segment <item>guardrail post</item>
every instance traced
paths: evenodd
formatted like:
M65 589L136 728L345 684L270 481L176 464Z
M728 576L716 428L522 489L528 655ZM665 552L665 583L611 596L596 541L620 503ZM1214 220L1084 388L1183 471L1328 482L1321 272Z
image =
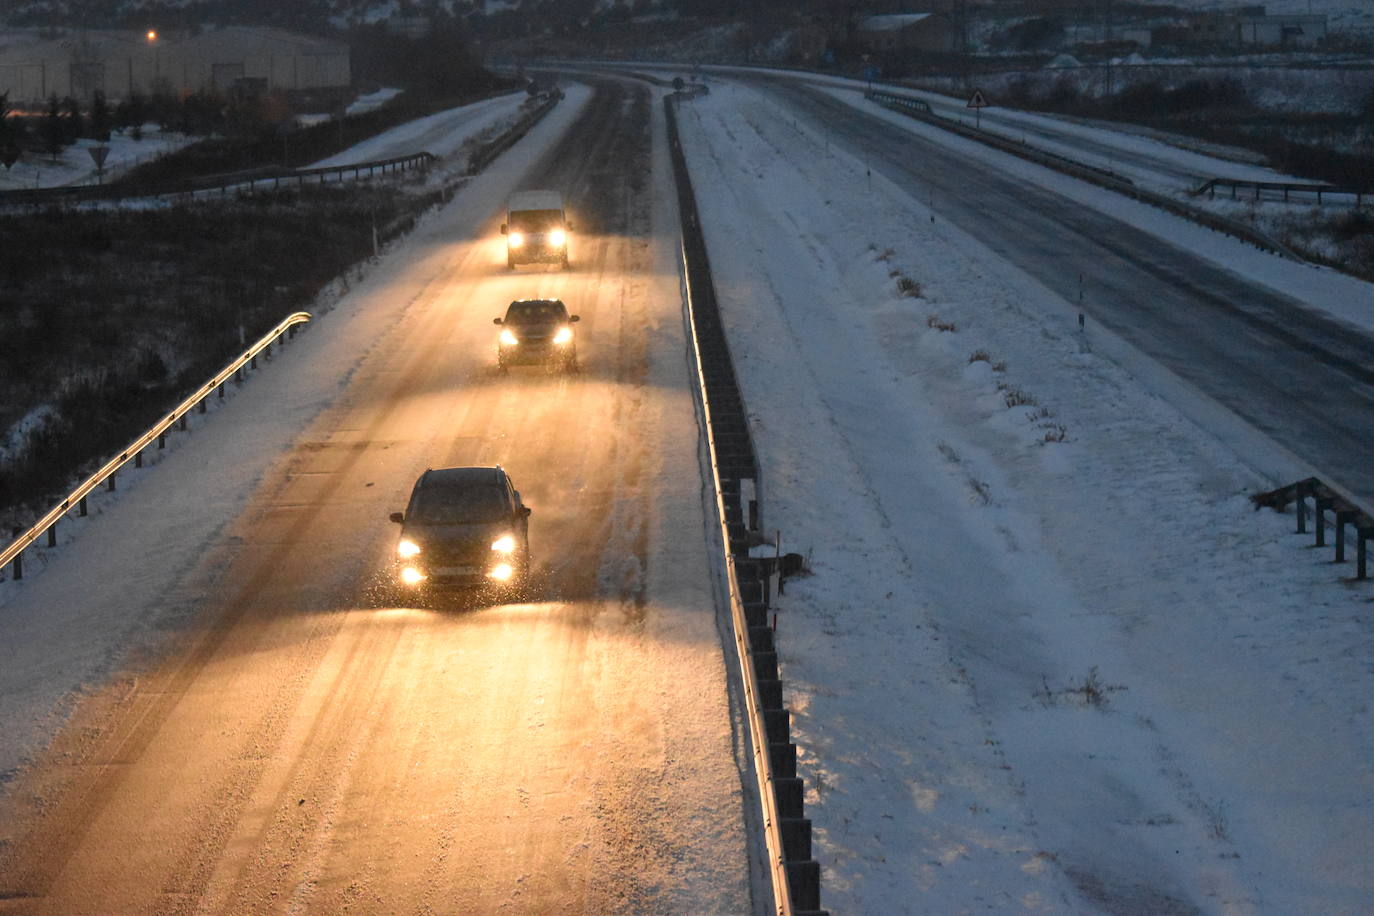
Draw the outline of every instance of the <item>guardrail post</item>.
M54 549L57 545L57 522L55 522L47 529L47 546Z
M116 490L116 482L117 472L112 472L107 479L107 491L112 492Z
M201 414L205 414L207 412L207 408L204 397L197 403L198 410Z
M16 581L22 580L23 576L23 553L22 551L15 556L12 566L12 578ZM21 533L22 529L15 527L12 530L13 536L17 538Z
M141 449L135 453L135 468L140 470L143 466L143 453Z
M158 448L160 450L165 449L165 432L163 433L159 433L157 438Z
M1338 508L1335 513L1336 532L1335 537L1335 562L1340 563L1345 562L1345 527L1348 522L1354 519L1356 513L1352 510L1347 509L1343 510Z
M187 431L188 427L188 418L186 414L182 414L179 420L179 429L182 431Z
M249 368L253 369L257 369L257 356L255 355L250 358Z
M1315 496L1314 503L1315 546L1325 546L1326 542L1325 535L1325 520L1324 516L1325 510L1333 505L1334 500L1329 497Z
M80 498L78 506L78 513L79 517L86 517L88 514L87 498L84 496Z
M1367 578L1367 542L1369 538L1374 537L1374 527L1358 527L1357 532L1357 543L1356 578L1361 580Z

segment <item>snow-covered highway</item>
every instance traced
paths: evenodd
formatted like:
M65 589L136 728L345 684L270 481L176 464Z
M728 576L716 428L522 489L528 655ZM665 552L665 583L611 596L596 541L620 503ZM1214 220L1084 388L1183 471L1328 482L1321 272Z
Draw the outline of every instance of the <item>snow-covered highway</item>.
M764 524L811 565L776 604L779 659L822 870L822 905L836 913L1363 914L1374 897L1374 742L1372 590L1291 535L1292 517L1253 512L1247 495L1310 469L1371 497L1370 286L1271 255L863 102L855 89L731 75L680 108L681 132L763 478ZM584 75L547 119L387 253L340 301L157 466L133 476L78 535L0 591L0 913L299 912L766 913L713 549L679 285L676 212L656 87ZM529 528L539 587L526 603L446 608L398 606L377 586L397 537L387 520L427 465L503 464L534 511ZM577 314L582 374L495 373L491 318L523 296L561 296ZM572 271L506 268L498 227L507 194L531 186L561 189L573 212ZM487 121L495 102L450 120L457 132Z

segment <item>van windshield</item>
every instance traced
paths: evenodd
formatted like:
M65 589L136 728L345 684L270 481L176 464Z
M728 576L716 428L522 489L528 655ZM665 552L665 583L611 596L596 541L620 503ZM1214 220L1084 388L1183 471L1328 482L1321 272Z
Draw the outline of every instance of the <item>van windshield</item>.
M511 212L509 221L512 229L524 232L542 232L563 227L563 216L560 210L552 209L550 210L523 210Z
M417 494L408 521L426 525L446 525L477 524L498 521L508 516L510 511L503 489L493 486L435 486L421 489Z

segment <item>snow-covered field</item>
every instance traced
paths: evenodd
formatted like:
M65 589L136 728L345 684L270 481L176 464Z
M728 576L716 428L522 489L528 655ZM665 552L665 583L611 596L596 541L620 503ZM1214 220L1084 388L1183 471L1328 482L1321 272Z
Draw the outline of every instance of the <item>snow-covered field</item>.
M1272 484L1194 420L1206 407L1166 401L1188 397L1144 364L1118 364L1099 353L1123 353L1092 329L1080 337L1067 306L875 175L870 193L862 165L801 135L771 99L723 87L684 108L684 133L723 308L764 468L766 526L811 559L812 577L790 583L778 617L780 649L824 872L823 903L837 912L1365 913L1374 895L1374 772L1368 696L1374 687L1372 587L1343 584L1329 557L1291 534L1292 518L1254 512L1246 495ZM1241 245L1216 241L1215 256L1250 265ZM1273 260L1298 288L1311 282L1312 271ZM899 295L892 272L921 284L921 298Z
M82 139L64 149L56 158L43 154L26 153L9 170L0 170L0 190L16 190L96 183L99 177L90 149L104 145L108 150L104 164L104 180L111 180L139 165L180 149L196 139L176 132L162 132L155 123L144 126L141 140L135 140L126 132L112 132L109 140L102 144L90 139Z

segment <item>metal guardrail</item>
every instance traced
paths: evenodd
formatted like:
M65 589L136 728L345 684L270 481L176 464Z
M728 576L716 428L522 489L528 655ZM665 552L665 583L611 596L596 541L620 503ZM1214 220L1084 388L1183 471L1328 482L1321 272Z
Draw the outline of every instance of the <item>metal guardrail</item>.
M165 416L156 424L99 469L0 553L0 573L11 562L15 581L23 579L23 552L36 543L43 534L48 534L48 547L56 547L56 526L61 519L75 509L81 517L87 515L87 496L104 482L111 491L115 489L116 473L132 460L136 467L142 467L142 452L156 441L159 449L165 446L165 434L175 425L187 430L186 415L199 406L201 414L207 411L204 402L217 389L220 397L224 397L224 386L231 377L241 380L244 367L255 368L258 355L270 356L272 345L295 334L297 327L311 320L312 315L303 311L290 315Z
M1118 193L1182 217L1210 229L1232 236L1259 248L1300 263L1306 263L1305 259L1277 240L1239 221L1200 209L1170 197L1135 186L1128 178L987 131L969 127L951 119L909 108L902 108L903 113L969 139ZM895 94L870 90L865 96L889 107L894 106L883 101L903 97Z
M483 170L498 156L507 150L526 135L530 129L552 110L563 97L563 93L559 90L549 94L541 104L529 112L489 145L476 151L471 155L468 166L468 173L474 175Z
M1315 546L1326 546L1326 510L1332 510L1335 530L1334 563L1345 563L1346 526L1354 527L1356 535L1356 580L1368 579L1368 541L1374 538L1374 516L1317 478L1311 477L1280 488L1252 496L1256 509L1267 506L1282 512L1290 502L1296 502L1296 533L1305 534L1307 530L1307 498L1313 499L1315 530Z
M354 180L360 180L365 169L369 179L379 171L384 175L429 166L437 157L424 151L391 158L358 163L303 169L292 169L284 167L267 167L160 184L98 185L0 191L0 205L37 205L55 203L166 197L188 197L217 191L226 196L231 189L246 189L251 193L261 183L277 188L284 182L302 187L311 179L318 178L318 184L325 184L330 176L339 176L340 182L346 173L352 172Z
M1239 200L1238 191L1243 188L1252 192L1250 199L1257 201L1264 199L1290 201L1290 195L1296 195L1300 201L1310 201L1314 195L1318 206L1323 205L1323 197L1353 197L1356 208L1362 207L1365 197L1374 195L1374 191L1343 187L1328 184L1289 182L1266 182L1224 178L1212 178L1188 193L1194 196L1208 195L1209 199L1215 199L1217 188L1229 188L1231 200ZM1273 195L1265 199L1265 192L1269 192Z
M767 625L767 581L760 581L761 562L749 558L749 544L760 528L756 499L760 489L757 462L710 274L709 261L677 128L674 93L664 99L670 151L682 224L681 258L692 345L707 436L716 505L725 555L733 635L740 669L753 763L762 810L764 838L776 916L824 916L820 906L820 866L811 855L811 822L803 817L803 781L796 775L796 745L790 741L790 712L784 707L772 629Z

